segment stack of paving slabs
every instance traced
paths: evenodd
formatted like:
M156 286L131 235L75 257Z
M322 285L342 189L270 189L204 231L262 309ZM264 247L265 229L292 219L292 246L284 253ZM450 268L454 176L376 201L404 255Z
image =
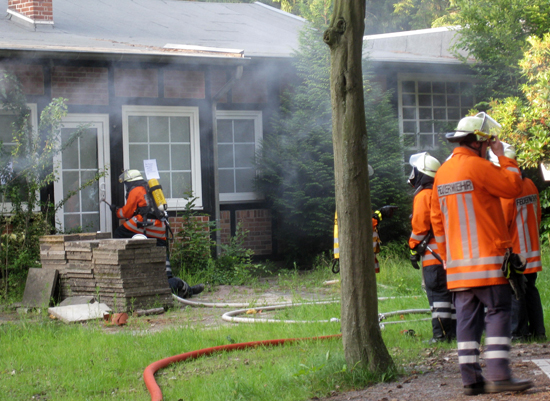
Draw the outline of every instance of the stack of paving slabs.
M96 285L99 289L100 300L116 310L130 310L172 305L172 297L166 273L166 248L156 246L156 239L111 239L99 241L99 246L93 249L94 275Z
M92 296L117 311L128 311L132 309L172 305L172 298L166 274L165 261L165 248L156 246L156 239L110 239L110 233L59 235L42 237L40 241L42 266L46 269L57 269L59 273L61 300L73 296Z

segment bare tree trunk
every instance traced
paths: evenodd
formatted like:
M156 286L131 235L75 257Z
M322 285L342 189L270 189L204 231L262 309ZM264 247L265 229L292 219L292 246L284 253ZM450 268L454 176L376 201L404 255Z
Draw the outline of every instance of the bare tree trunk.
M361 67L365 9L365 0L335 0L331 23L324 35L324 40L331 48L331 91L336 194L339 232L341 286L342 297L342 334L345 357L349 367L359 366L373 372L382 372L393 368L393 362L383 342L378 321L378 305L372 241L372 217L368 176L366 124L365 120L362 73Z

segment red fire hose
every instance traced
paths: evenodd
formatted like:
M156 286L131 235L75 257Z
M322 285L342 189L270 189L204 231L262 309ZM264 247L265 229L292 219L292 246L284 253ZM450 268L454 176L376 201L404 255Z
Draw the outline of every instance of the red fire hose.
M154 375L158 370L164 368L173 363L198 358L202 356L207 356L219 352L240 350L262 346L278 346L287 343L292 343L300 341L315 340L326 340L341 337L341 334L334 335L305 338L281 339L249 342L243 343L231 344L219 346L193 351L162 359L151 364L146 368L143 374L143 378L146 386L151 396L151 401L161 401L163 397L160 388L156 382Z

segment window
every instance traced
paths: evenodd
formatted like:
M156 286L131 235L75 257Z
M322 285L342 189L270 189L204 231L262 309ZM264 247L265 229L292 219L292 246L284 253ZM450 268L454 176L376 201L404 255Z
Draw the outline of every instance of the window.
M407 162L410 154L437 148L439 139L444 139L443 135L454 130L459 120L466 115L475 103L473 88L474 84L472 79L466 76L442 77L417 75L413 76L401 75L399 79L399 117L400 129L404 143L405 151L405 158Z
M254 192L254 181L256 174L254 163L255 155L262 138L262 111L217 111L218 140L218 164L220 195L220 202L245 201L263 199L262 195Z
M2 163L8 163L7 166L8 170L11 169L10 153L14 150L16 144L14 140L13 125L12 125L16 120L15 116L11 113L5 110L0 110L0 140L2 143L2 150L3 154L1 157ZM36 104L26 104L30 111L30 121L33 128L33 134L36 134L36 128L38 124L37 118L37 108ZM7 212L11 211L12 206L9 199L2 199L2 195L0 195L1 207L0 205L1 212ZM24 189L22 189L21 196L25 197ZM0 179L4 182L1 176ZM6 166L5 164L2 169Z
M156 159L161 184L170 209L175 210L184 208L186 203L183 195L191 191L198 198L194 205L198 208L202 208L201 171L198 107L129 106L123 106L124 169L136 169L144 173L143 160Z

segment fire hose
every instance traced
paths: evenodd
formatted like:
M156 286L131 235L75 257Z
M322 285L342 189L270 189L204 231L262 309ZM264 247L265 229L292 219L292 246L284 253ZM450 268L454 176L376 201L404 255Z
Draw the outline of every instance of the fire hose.
M300 338L283 339L259 341L224 345L193 351L162 359L151 364L146 368L143 374L143 378L146 386L151 396L151 401L162 401L162 392L155 379L154 375L157 371L174 363L210 355L220 352L241 350L263 346L278 346L287 343L294 343L300 341L308 341L327 340L341 337L341 334L327 336ZM272 323L270 322L299 323L326 322L340 321L338 319L334 320L310 321L302 321L269 319L237 318L234 316L245 313L251 308L237 310L225 313L222 317L224 321L253 323L260 322ZM251 305L240 303L208 303L192 301L173 295L174 299L181 303L192 306L215 307L245 307ZM256 308L263 310L275 310L295 306L332 303L339 302L339 300L332 300L330 301L317 301L301 303L286 303ZM383 320L390 316L406 314L421 313L429 313L430 309L410 309L379 314L379 321ZM392 299L396 297L382 297L378 300ZM387 322L387 324L403 323L399 321L395 322ZM420 319L415 321L432 320L430 319ZM381 328L385 327L381 323Z

